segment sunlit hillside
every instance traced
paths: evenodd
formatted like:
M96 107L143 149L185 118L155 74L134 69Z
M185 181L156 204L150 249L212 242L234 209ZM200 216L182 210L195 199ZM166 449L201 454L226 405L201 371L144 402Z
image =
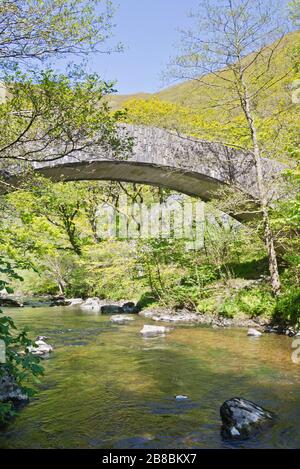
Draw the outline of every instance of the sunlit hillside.
M191 108L201 110L211 107L211 102L224 97L224 87L220 88L213 86L209 92L207 86L203 85L195 80L191 80L168 87L157 93L152 94L142 93L127 95L115 95L111 96L110 100L112 108L115 109L122 107L125 102L133 98L140 99L149 99L155 97L161 100ZM300 29L285 36L280 43L276 55L276 59L272 65L273 69L275 66L278 78L284 75L291 66L291 63L295 46L300 43ZM290 81L290 77L287 78L279 83L278 86L274 85L273 93L273 97L268 99L280 100L286 96L287 92L289 92L288 85ZM213 75L205 77L205 81L215 86L217 78ZM245 60L251 60L252 56L248 56ZM224 75L228 74L228 71L224 71Z

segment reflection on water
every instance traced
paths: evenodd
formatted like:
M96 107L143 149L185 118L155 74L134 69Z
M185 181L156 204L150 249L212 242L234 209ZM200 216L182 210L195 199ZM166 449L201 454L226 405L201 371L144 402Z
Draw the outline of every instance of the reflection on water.
M291 362L291 339L283 336L265 335L259 339L247 337L245 330L217 330L200 327L175 327L165 338L143 339L138 332L149 320L137 317L132 323L120 326L111 324L108 317L83 313L79 310L67 308L26 308L9 312L19 325L28 326L35 335L47 335L55 350L50 359L44 362L45 374L41 381L37 396L0 435L0 448L173 448L274 447L299 448L300 434L300 366ZM231 444L223 441L220 436L219 407L225 400L235 396L240 396L253 401L277 413L280 418L273 427L253 440ZM176 402L175 395L188 395L188 400Z

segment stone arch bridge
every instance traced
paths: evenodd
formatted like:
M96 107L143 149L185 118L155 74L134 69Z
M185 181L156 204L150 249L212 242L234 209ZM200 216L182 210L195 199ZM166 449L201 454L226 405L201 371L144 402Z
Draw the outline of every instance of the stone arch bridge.
M173 132L157 128L143 126L121 125L119 131L121 136L125 134L133 137L133 150L127 159L116 159L99 148L90 148L82 152L78 151L55 161L43 161L32 164L35 170L54 181L99 180L109 180L147 184L172 189L188 195L200 197L203 201L208 201L215 196L218 189L225 185L233 185L249 195L254 201L257 194L256 173L252 155L244 151L233 149L223 145L178 135ZM271 183L286 166L272 160L263 159L263 171ZM242 213L236 218L242 221L252 216L247 213Z

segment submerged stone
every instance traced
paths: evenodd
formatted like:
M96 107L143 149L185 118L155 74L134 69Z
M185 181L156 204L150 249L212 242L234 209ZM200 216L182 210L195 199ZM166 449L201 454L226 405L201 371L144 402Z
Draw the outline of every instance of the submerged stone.
M127 322L133 321L134 319L134 318L123 315L115 315L110 318L110 321L117 324L125 324Z
M142 330L139 332L145 337L151 337L160 336L158 335L164 336L167 331L168 333L169 329L163 326L156 326L148 325L144 325Z
M188 399L188 396L184 395L178 395L175 397L176 401L184 401Z

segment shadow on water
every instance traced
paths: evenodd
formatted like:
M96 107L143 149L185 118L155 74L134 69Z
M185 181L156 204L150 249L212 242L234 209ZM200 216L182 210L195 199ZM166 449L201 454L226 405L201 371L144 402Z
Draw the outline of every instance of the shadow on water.
M143 339L138 332L148 320L136 317L132 324L121 326L113 325L107 317L83 314L78 310L55 308L57 309L23 310L13 314L20 324L31 326L35 334L42 333L49 336L55 349L52 359L45 361L46 374L39 387L39 394L0 435L0 447L15 448L209 448L236 447L297 447L300 436L300 393L299 370L290 362L290 338L267 335L257 340L247 338L244 330L218 330L196 327L186 327L174 328L165 338ZM252 400L278 414L279 419L272 428L252 440L233 444L223 441L220 436L219 406L227 399L237 395ZM188 395L188 400L176 401L175 396L180 394Z

